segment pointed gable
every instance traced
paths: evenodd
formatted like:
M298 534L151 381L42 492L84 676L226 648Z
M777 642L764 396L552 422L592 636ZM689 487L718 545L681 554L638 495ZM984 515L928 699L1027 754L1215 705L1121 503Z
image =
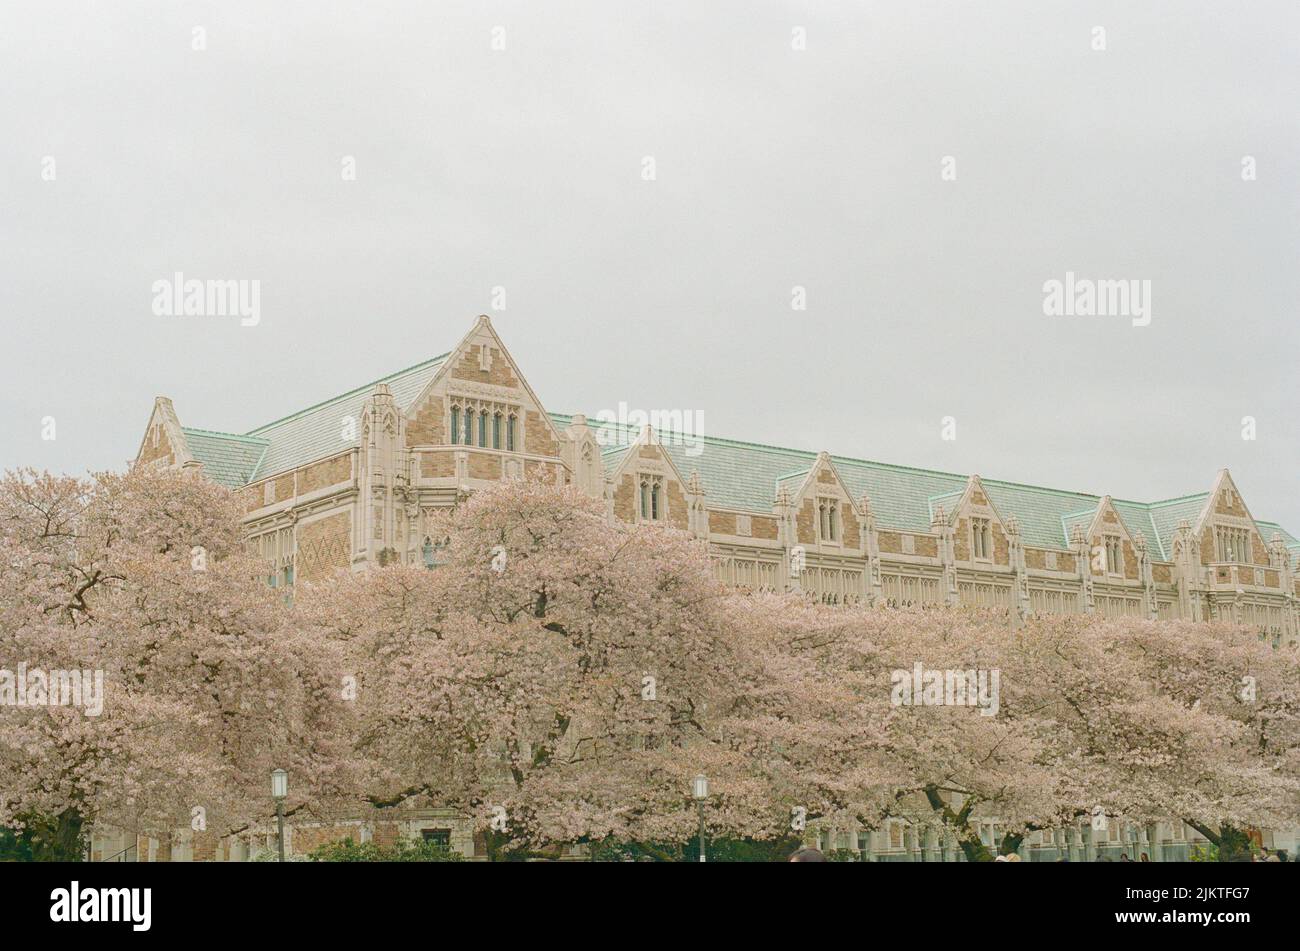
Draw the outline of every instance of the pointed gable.
M862 518L853 493L843 478L829 453L824 451L819 453L811 465L806 469L790 473L777 479L775 486L778 497L783 491L795 511L796 534L800 543L838 546L848 549L861 548Z
M1104 496L1098 504L1096 511L1085 530L1085 536L1093 553L1094 574L1118 574L1133 581L1139 577L1136 538L1125 523L1110 496ZM1098 567L1104 567L1106 571L1098 571Z
M1268 565L1270 561L1267 543L1227 469L1218 474L1195 529L1201 537L1202 563L1234 561L1258 565Z
M949 525L953 527L954 552L958 561L983 562L1001 566L1010 566L1010 545L1004 517L994 502L978 474L972 474L950 510L943 499L935 499L936 510L943 507Z
M140 464L167 467L183 467L197 465L189 446L170 399L161 396L157 398L134 462Z
M486 315L480 315L472 328L442 363L437 372L407 408L407 446L443 446L452 444L450 414L452 405L495 406L507 411L517 408L519 431L516 451L555 458L560 456L561 437L558 429L525 379ZM465 443L463 434L455 442Z
M646 426L632 443L608 476L613 488L613 512L616 517L626 522L657 521L686 531L690 522L686 496L686 483L671 456L660 442L651 426Z

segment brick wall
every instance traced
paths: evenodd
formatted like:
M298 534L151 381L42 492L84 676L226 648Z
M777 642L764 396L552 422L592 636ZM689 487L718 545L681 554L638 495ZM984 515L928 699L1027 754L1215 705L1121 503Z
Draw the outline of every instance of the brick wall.
M441 452L423 452L418 454L419 464L419 473L421 478L440 478L453 477L455 473L455 462L454 451L449 450Z
M470 478L496 481L502 479L502 460L500 456L488 453L471 452L468 456L468 474Z
M725 512L709 511L709 530L715 533L733 535L736 533L736 519L734 514Z
M446 443L444 416L444 400L439 396L431 395L409 415L406 430L406 444L410 447L429 445L441 445Z
M296 579L304 581L312 581L327 577L336 569L348 567L351 535L351 516L349 511L344 510L298 526L297 537Z
M490 347L491 366L486 372L480 368L480 356L481 345L476 344L468 347L450 373L452 378L491 384L511 388L518 388L520 383L512 367L498 348Z
M297 490L299 496L350 480L352 474L351 454L349 453L307 466L299 471Z
M174 450L165 428L159 423L157 427L159 435L157 445L153 445L152 429L147 433L138 461L146 464L164 460L168 466L175 464Z
M814 523L814 506L811 499L806 499L803 505L796 515L796 532L798 541L805 544L814 544L816 539L816 527Z

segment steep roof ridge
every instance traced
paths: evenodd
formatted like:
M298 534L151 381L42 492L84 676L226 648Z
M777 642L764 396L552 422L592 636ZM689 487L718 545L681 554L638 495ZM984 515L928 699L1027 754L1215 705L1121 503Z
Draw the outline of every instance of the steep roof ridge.
M182 430L187 433L244 441L261 445L266 445L269 441L264 437L252 436L241 434L197 428L197 427L182 426Z
M281 418L248 431L247 435L252 436L271 428L336 402L359 395L371 389L378 384L388 382L407 373L426 368L445 359L450 355L450 351L441 355L430 358L347 391L312 405Z

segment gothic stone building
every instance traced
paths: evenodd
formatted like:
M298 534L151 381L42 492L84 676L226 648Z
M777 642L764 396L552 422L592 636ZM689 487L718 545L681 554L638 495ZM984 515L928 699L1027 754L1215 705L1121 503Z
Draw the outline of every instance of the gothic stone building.
M546 411L485 316L480 318L454 350L240 435L182 426L169 398L158 397L136 460L196 470L239 493L250 539L265 556L269 583L287 586L390 561L435 564L437 542L425 528L430 513L495 480L539 474L603 500L610 519L662 521L708 541L718 578L741 589L800 589L828 602L891 605L973 604L1002 607L1012 619L1033 612L1234 620L1255 626L1276 643L1296 643L1300 629L1299 541L1276 524L1255 520L1226 469L1200 493L1154 502L1136 502L804 451L607 422ZM272 841L221 841L199 834L170 846L141 838L138 858L245 858ZM926 846L893 820L886 829L822 843L874 852L882 858L916 856ZM471 830L461 818L434 810L402 825L401 834L441 836L467 855L476 853ZM379 839L399 834L392 823L356 822L355 834L342 824L294 825L289 848L298 853L344 833ZM1181 858L1193 833L1176 822L1141 838ZM105 836L96 846L107 856L128 844ZM1127 847L1113 829L1106 847Z
M437 543L425 531L429 513L494 480L538 474L604 500L610 519L660 521L708 540L718 578L741 589L801 589L827 602L896 605L970 604L1002 607L1012 618L1039 612L1234 620L1257 628L1279 644L1300 639L1300 541L1276 524L1255 519L1225 469L1200 493L1154 502L1138 502L730 440L620 425L607 419L547 412L484 315L452 351L240 435L182 426L169 398L158 397L136 459L141 463L193 468L236 491L243 501L249 537L265 556L271 584L290 585L387 562L434 563Z

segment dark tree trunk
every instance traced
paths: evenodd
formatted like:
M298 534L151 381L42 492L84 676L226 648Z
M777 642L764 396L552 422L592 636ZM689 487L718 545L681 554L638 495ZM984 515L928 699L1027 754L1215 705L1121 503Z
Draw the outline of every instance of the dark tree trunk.
M80 862L86 858L86 838L84 832L84 819L76 809L67 809L55 816L23 816L25 829L13 837L17 846L27 860L39 862Z

